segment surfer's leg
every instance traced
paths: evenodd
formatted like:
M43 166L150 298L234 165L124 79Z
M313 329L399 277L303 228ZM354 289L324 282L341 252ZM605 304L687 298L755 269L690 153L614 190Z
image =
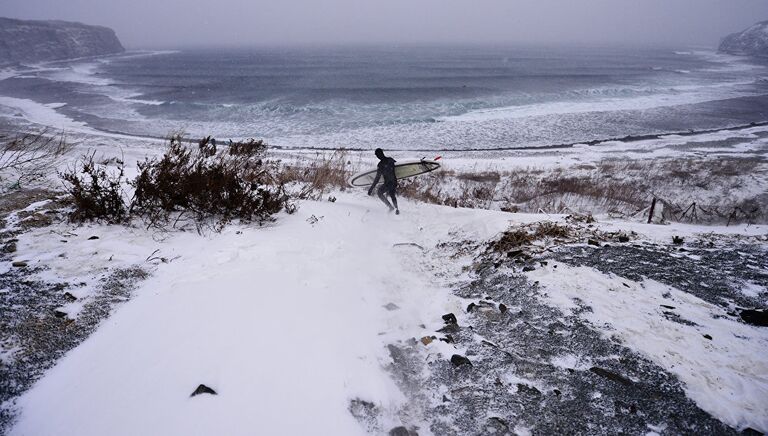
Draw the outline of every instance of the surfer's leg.
M390 204L385 195L387 189L385 185L382 185L378 188L377 193L378 197L380 198L383 203L388 207L390 211L394 209L392 205Z
M389 190L389 194L392 200L392 204L393 204L395 209L398 215L399 213L399 209L396 196L396 189L397 188L393 187Z

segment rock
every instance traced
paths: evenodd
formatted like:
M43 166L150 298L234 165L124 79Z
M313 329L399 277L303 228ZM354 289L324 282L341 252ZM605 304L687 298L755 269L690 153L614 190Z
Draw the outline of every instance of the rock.
M675 307L673 306L661 304L660 307L662 307L668 309L675 309Z
M419 434L414 431L409 431L406 427L402 426L398 426L390 430L388 434L390 436L419 436L417 435Z
M60 21L37 21L0 18L0 45L0 63L36 62L86 57L109 54L120 53L124 50L114 31L106 27L85 25L80 23Z
M449 313L444 315L443 314L442 318L446 324L457 324L457 319L453 313Z
M505 420L497 416L493 416L488 418L490 428L489 431L494 433L499 432L502 434L505 434L509 432L509 425Z
M387 304L383 306L383 307L389 311L393 311L399 309L399 308L400 307L395 304L390 302L390 303Z
M620 375L602 368L596 367L591 367L590 371L600 376L627 386L631 386L633 383L632 381Z
M12 262L12 266L18 268L23 268L28 266L27 262L23 261L14 261L16 262Z
M89 237L88 240L95 240L99 239L99 237L94 235L94 236Z
M472 366L472 365L471 361L467 358L463 356L457 354L453 354L450 360L452 364L456 367L461 367L459 366L467 365Z
M534 271L535 269L535 267L529 265L522 268L523 272L527 272Z
M713 339L712 336L711 336L708 334L704 334L703 337L711 341Z
M55 317L60 319L65 318L67 317L67 313L58 309L54 311L54 315Z
M4 244L2 248L0 251L4 253L13 253L17 251L17 249L16 240L11 240Z
M599 248L600 244L597 240L592 239L588 239L587 243L589 244L587 245L598 246Z
M682 245L684 241L684 239L685 238L674 235L672 239L674 245Z
M508 309L507 306L502 303L499 304L499 309L501 313L503 313L507 312Z
M421 343L426 346L433 342L433 340L437 337L433 336L425 336L420 339L420 341Z
M768 21L762 21L740 32L734 33L727 36L721 41L719 48L720 52L736 55L743 55L763 57L768 56Z
M189 397L193 397L202 394L206 394L217 395L217 393L212 389L201 383Z
M439 340L450 344L450 343L454 343L454 339L451 335L447 335L443 338L439 338Z
M512 250L507 253L507 255L509 258L513 258L523 254L523 251L521 250Z
M480 301L477 303L470 303L467 308L467 312L479 311L488 312L495 311L495 307L494 303L486 301Z
M77 297L76 297L72 294L70 292L66 292L64 295L64 298L71 302L73 302L77 300Z
M744 322L751 325L759 326L768 327L768 310L759 310L743 309L739 311L739 315Z
M624 235L620 235L619 237L618 235L618 242L623 243L629 242L630 238L628 236Z
M517 385L517 391L518 393L527 395L536 396L541 395L541 392L534 386L530 386L525 384L519 383Z

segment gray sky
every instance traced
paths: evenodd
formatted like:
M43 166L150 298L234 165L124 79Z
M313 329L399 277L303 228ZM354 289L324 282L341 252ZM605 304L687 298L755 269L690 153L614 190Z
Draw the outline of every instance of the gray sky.
M61 19L111 26L128 48L165 48L214 45L263 45L390 42L399 43L448 43L467 42L519 43L696 44L714 46L725 34L743 29L757 21L768 19L768 0L214 0L0 0L0 16L29 19Z

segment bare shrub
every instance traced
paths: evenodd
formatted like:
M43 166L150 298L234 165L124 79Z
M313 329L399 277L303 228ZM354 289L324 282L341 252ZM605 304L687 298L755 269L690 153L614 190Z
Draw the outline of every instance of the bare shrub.
M73 148L66 140L62 134L52 135L45 131L38 133L29 133L14 137L0 137L0 175L10 173L14 179L17 187L45 177L47 175L55 172L57 165L62 157Z
M218 152L214 141L209 137L201 140L196 148L183 146L178 140L172 140L165 154L160 158L146 159L138 164L139 174L131 183L135 189L130 211L148 219L149 226L163 226L175 215L174 225L184 217L193 220L199 227L213 220L217 229L237 218L246 222L255 220L259 222L270 220L273 215L288 205L288 197L280 184L276 183L277 163L264 161L265 146L259 141L252 140L242 143L230 143L229 153Z
M70 219L74 221L105 221L109 223L120 223L126 221L128 216L122 188L124 172L122 163L118 164L117 173L108 172L105 166L94 163L94 153L84 156L75 163L73 167L59 174L61 178L65 183L66 189L72 198L74 205L74 209L70 215Z

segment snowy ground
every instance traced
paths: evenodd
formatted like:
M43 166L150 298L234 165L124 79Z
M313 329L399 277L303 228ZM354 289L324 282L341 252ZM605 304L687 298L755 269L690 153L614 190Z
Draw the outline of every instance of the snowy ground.
M742 244L756 273L728 272L743 279L715 293L732 304L718 305L699 291L707 283L675 285L585 264L583 250L608 250L579 242L526 263L536 267L526 273L510 258L500 263L488 257L484 244L511 225L544 220L563 221L563 217L450 208L403 201L401 216L389 215L377 200L357 193L336 195L337 202L301 202L298 214L281 216L269 226L229 226L221 234L153 233L140 228L94 225L75 227L64 222L30 230L18 236L17 250L1 267L8 273L11 261L25 261L41 281L83 281L75 300L59 309L76 323L100 292L98 284L106 272L138 265L152 274L93 334L66 355L11 406L19 413L11 435L196 434L379 434L401 425L424 434L552 433L729 433L747 428L768 431L767 328L747 325L726 312L750 302L766 306L766 227L746 226L722 228L613 222L597 223L602 231L638 232L635 242L667 253L673 234L694 241L700 233L714 231ZM473 364L455 367L449 361L453 354L467 356ZM189 396L202 383L219 394ZM445 326L441 315L455 313L459 324ZM14 350L3 349L3 362L13 364ZM467 313L470 302L483 308Z
M157 233L138 226L69 225L45 195L8 214L1 234L0 251L0 300L3 304L0 370L10 376L0 384L0 430L13 413L18 420L8 435L198 434L383 434L400 425L425 435L502 434L732 434L749 428L768 432L768 328L747 325L738 317L738 309L768 307L768 228L760 226L649 225L600 217L592 230L633 235L631 242L588 245L585 238L539 246L527 259L485 251L488 243L511 225L548 221L564 223L564 216L450 208L401 200L402 216L389 215L377 199L354 193L333 193L338 201L301 201L299 211L266 226L228 226L221 234ZM765 161L768 129L763 126L730 131L550 150L446 155L444 168L456 172L563 170L564 176L605 159L714 159L732 155ZM70 158L94 149L98 158L123 157L130 178L136 161L161 150L162 141L90 135L72 138L79 143ZM766 171L745 175L744 192L765 192ZM371 165L369 154L349 153L352 169ZM275 153L286 160L314 158L317 151ZM219 393L189 397L201 383ZM468 357L472 366L451 364L453 354ZM683 247L671 244L674 235L686 238ZM453 313L458 324L445 323L442 316Z

